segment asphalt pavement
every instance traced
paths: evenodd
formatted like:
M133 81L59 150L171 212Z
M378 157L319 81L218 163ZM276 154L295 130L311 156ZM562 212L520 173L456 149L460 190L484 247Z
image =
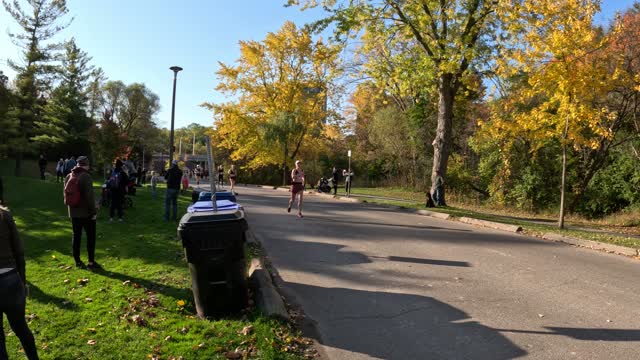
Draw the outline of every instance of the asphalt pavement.
M634 259L503 232L403 212L375 205L344 202L305 194L303 219L297 218L295 205L290 214L286 212L289 193L267 189L238 187L238 201L245 206L250 227L261 241L280 278L279 282L288 301L302 310L307 318L305 332L317 341L321 356L328 359L550 359L640 359L640 263Z

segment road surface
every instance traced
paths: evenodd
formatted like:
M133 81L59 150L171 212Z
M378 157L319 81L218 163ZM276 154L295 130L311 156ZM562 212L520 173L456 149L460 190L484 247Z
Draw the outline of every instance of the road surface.
M640 262L633 259L459 223L406 213L378 206L344 202L305 194L304 219L297 218L295 205L290 214L286 212L288 192L255 188L239 188L238 200L246 207L250 226L260 239L281 280L282 289L290 302L301 306L311 327L307 332L318 341L321 355L329 359L548 359L640 359Z

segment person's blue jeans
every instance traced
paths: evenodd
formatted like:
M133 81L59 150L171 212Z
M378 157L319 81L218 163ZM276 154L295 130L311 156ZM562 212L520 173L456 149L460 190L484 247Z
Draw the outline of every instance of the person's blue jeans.
M165 221L169 221L170 217L170 207L172 207L172 215L171 219L175 221L177 218L177 201L179 189L167 189L165 199L165 215L164 217Z
M8 359L3 326L3 314L6 316L10 326L22 344L25 354L29 360L38 359L37 349L35 343L34 337L27 324L25 318L25 313L26 299L24 286L20 277L17 271L14 270L8 273L0 274L0 359Z
M156 199L156 187L154 184L152 187L152 199Z

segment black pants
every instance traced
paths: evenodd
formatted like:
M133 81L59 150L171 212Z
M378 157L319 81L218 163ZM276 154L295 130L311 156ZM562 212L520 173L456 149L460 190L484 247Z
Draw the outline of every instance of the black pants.
M45 176L45 168L40 168L40 174L41 180L45 180L46 179Z
M38 359L37 350L33 334L28 327L25 318L26 297L22 281L17 271L14 270L8 273L0 274L0 359L9 359L6 347L3 325L3 314L6 315L9 325L20 341L24 349L25 354L29 360Z
M118 216L121 220L123 217L123 211L124 193L120 191L116 191L112 190L111 193L110 217L113 218L117 211Z
M87 239L88 262L94 262L95 258L96 230L96 220L88 218L71 218L73 231L72 244L73 256L76 262L80 262L80 251L82 234L83 228L85 232Z

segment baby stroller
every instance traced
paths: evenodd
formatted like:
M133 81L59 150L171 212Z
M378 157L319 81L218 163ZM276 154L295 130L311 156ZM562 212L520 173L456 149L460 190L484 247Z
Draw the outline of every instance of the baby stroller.
M135 182L129 182L125 188L126 190L123 201L123 208L127 209L133 207L133 201L131 196L135 195ZM106 182L101 186L101 196L99 201L101 206L109 208L111 204L111 192Z
M330 193L332 188L330 181L325 178L326 177L321 177L316 186L316 188L317 192L322 193Z

